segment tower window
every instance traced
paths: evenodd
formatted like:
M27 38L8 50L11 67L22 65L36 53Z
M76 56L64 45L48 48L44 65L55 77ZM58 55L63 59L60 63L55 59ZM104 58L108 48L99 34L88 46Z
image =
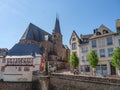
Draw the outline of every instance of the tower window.
M54 39L57 39L57 37L58 36L54 35Z

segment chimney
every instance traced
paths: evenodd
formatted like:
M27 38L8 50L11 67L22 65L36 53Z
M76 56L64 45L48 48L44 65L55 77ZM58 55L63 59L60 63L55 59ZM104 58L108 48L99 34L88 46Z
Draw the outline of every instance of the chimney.
M117 19L116 22L116 27L117 33L120 33L120 19Z
M96 33L98 29L97 28L93 30L94 34Z

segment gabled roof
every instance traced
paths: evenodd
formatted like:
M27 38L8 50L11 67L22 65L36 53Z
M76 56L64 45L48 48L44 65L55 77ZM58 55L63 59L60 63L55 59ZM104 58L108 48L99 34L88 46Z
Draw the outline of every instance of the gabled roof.
M98 37L106 36L107 35L113 34L115 33L104 25L102 24L99 28L94 31L94 35L91 37L89 38L92 39Z
M70 38L70 42L71 41L73 34L74 36L74 33L77 38L80 44L80 39L75 31L73 30L72 34Z
M42 54L42 52L37 45L33 44L16 44L12 47L13 48L9 50L8 53L9 56L18 56L31 55L38 54Z
M55 27L54 28L53 32L61 34L60 25L58 17L56 17Z
M47 35L51 37L51 36L52 35L38 27L31 23L30 23L26 30L21 38L21 40L25 40L23 39L30 40L34 40L40 42L45 40L45 35Z
M111 30L104 25L102 24L98 29L98 31L107 30L110 32L108 33L113 33L112 30Z

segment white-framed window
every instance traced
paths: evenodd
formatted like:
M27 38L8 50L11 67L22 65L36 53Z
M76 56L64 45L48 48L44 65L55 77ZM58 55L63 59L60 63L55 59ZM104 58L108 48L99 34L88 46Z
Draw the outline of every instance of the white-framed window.
M110 57L111 56L113 52L113 48L108 48L108 56Z
M112 45L113 44L112 37L107 37L107 45Z
M88 47L82 47L81 50L82 54L83 53L88 51Z
M77 47L76 43L72 43L72 50L77 49Z
M93 40L92 43L92 48L93 48L97 47L96 42L96 40Z
M100 49L100 57L105 57L105 50L104 49Z

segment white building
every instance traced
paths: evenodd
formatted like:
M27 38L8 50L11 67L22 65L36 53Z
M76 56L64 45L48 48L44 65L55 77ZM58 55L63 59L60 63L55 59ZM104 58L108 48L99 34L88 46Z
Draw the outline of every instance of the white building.
M8 51L8 49L6 48L0 48L0 79L3 79L3 74L5 70L5 57Z
M97 54L99 58L99 61L97 66L96 67L96 74L109 75L113 75L117 74L117 69L111 65L111 57L113 50L114 52L115 47L120 46L120 20L119 18L116 22L116 32L114 32L108 28L104 25L102 25L97 29L95 29L93 34L84 35L80 35L80 36L79 38L75 31L74 30L70 39L71 50L71 54L73 52L77 53L77 54L79 58L79 70L82 75L82 73L87 74L91 74L91 69L89 64L87 60L87 56L88 54L91 50L95 50L95 51ZM77 47L75 48L72 47Z
M5 81L9 81L14 82L12 81L19 82L25 81L27 82L32 81L33 71L38 71L36 72L40 71L41 58L42 58L40 49L39 49L37 45L31 44L16 44L12 49L8 51L8 55L6 56L6 60L5 71L3 76L3 80Z

